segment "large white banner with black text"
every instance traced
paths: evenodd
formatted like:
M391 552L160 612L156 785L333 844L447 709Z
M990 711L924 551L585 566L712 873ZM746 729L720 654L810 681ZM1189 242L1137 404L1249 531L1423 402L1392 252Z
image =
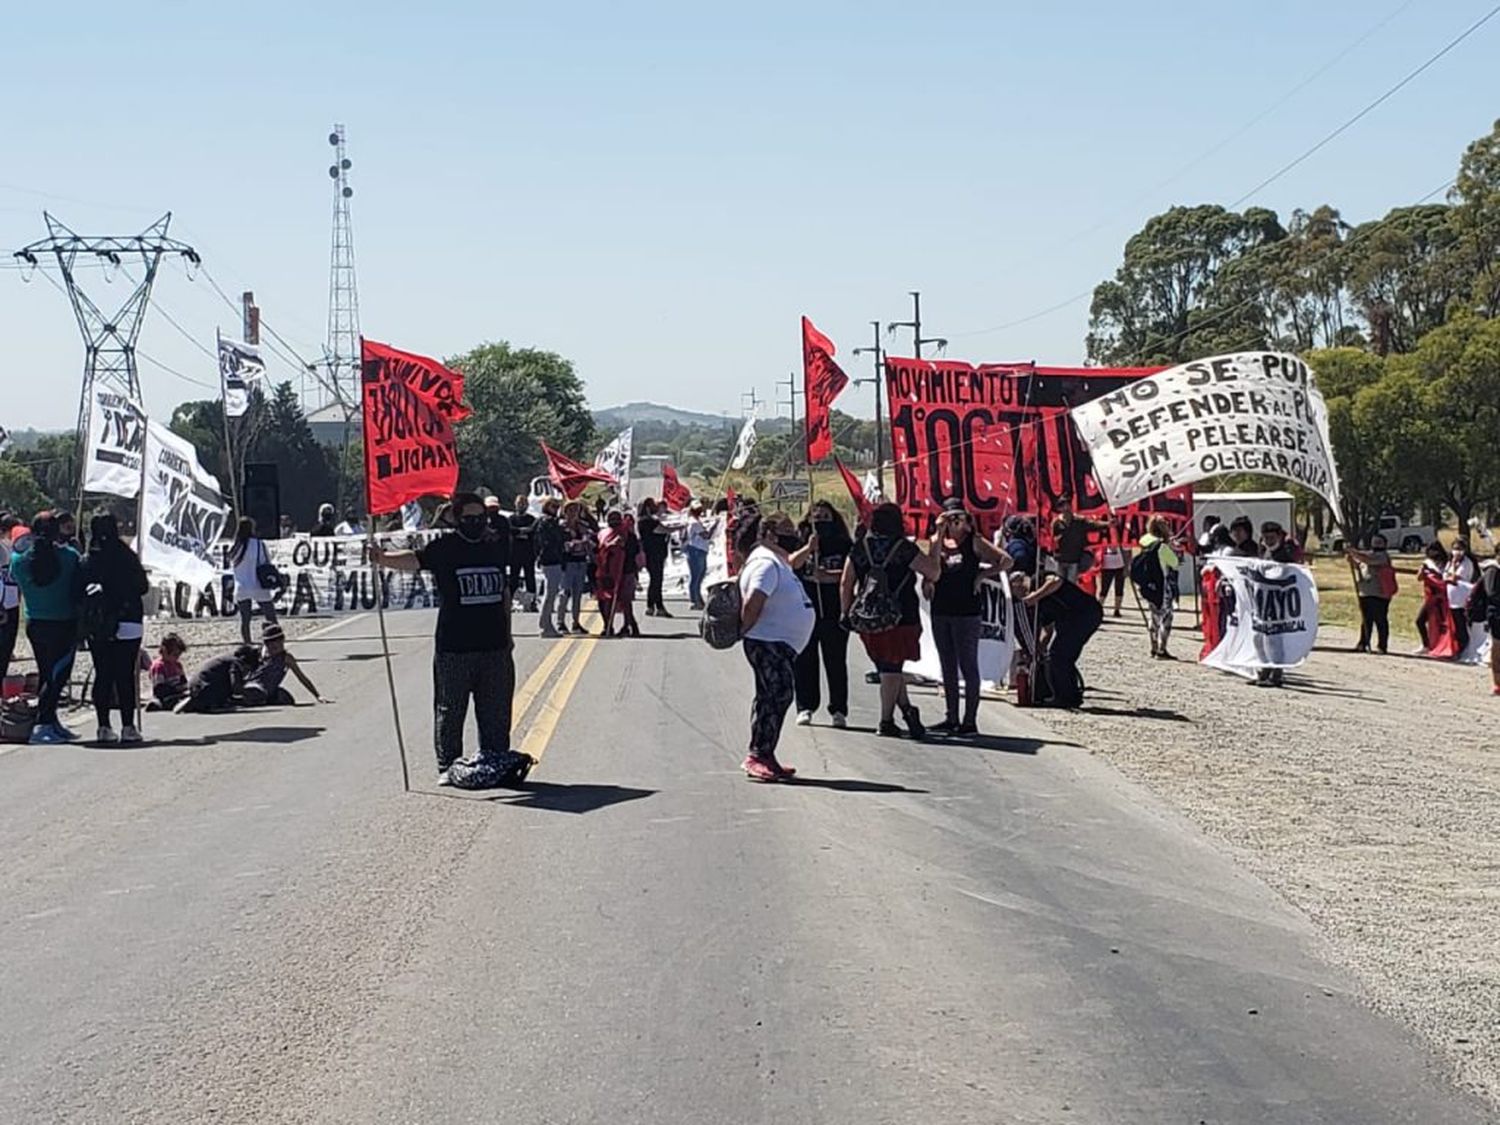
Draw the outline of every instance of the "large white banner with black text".
M1301 484L1324 498L1342 521L1338 479L1329 437L1327 408L1309 367L1294 355L1255 352L1219 356L1183 364L1133 382L1072 409L1071 417L1092 459L1092 474L1113 509L1135 503L1174 487L1222 475L1245 473L1270 475Z
M1304 663L1313 650L1319 623L1319 596L1311 571L1303 566L1247 558L1214 557L1205 565L1204 582L1216 581L1222 633L1220 642L1201 659L1204 664L1251 678L1262 668L1288 668Z
M146 425L144 493L141 510L140 559L148 570L201 588L212 582L218 573L212 553L229 519L229 509L220 490L218 480L198 463L195 447L153 420Z
M96 386L90 396L87 459L84 478L84 492L136 498L140 491L146 419L141 407L122 392Z

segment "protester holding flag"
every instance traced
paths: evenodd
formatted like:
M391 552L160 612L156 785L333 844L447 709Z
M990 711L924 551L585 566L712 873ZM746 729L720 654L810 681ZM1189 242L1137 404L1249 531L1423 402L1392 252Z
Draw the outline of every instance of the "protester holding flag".
M781 764L776 754L785 717L795 697L795 667L798 654L809 644L816 616L791 564L791 554L802 549L801 539L787 515L774 513L765 517L750 516L741 523L736 544L746 561L737 579L742 599L741 620L742 647L754 674L755 687L749 748L742 767L752 781L779 781L791 777L796 771Z
M939 562L939 574L929 585L931 596L931 623L942 672L946 714L944 721L932 729L939 732L964 736L978 734L977 721L982 685L979 664L982 607L979 589L982 567L987 564L1005 572L1012 566L1012 558L977 535L973 519L964 508L961 499L946 500L933 535L931 552ZM963 679L963 712L960 718L959 674Z
M880 721L877 733L884 737L899 737L901 733L894 720L899 708L911 738L919 740L927 735L918 711L909 698L903 665L920 659L921 624L916 579L937 580L941 563L908 539L902 509L892 502L874 507L869 524L859 527L841 578L841 607L844 618L856 629L865 628L860 637L880 679ZM891 624L872 629L876 618L891 620ZM869 615L870 620L861 622L862 615Z
M563 561L561 579L561 598L557 610L557 629L559 633L569 632L568 615L571 605L571 632L582 635L588 631L581 625L582 599L586 589L589 568L594 559L594 531L586 524L584 506L576 500L567 502L563 509L562 525L563 537Z
M647 616L672 617L664 603L664 577L665 565L670 552L670 532L659 516L659 509L655 499L648 497L640 501L636 530L640 540L648 576L648 586L645 611Z
M813 503L799 532L807 557L800 570L803 587L817 614L813 636L800 652L796 666L795 690L798 725L809 725L820 706L820 661L827 680L830 721L836 729L847 727L849 684L847 652L849 633L843 626L839 584L853 542L846 522L830 502L823 500Z
M598 534L595 595L604 623L603 636L615 637L614 619L617 613L623 616L620 636L638 636L640 631L634 616L633 603L638 571L637 562L640 546L629 518L618 509L608 513L605 526Z
M434 741L439 784L448 784L448 770L463 757L464 722L472 698L479 729L479 761L489 764L497 775L511 779L523 777L532 759L510 749L515 671L509 612L505 599L507 559L501 545L488 535L484 503L476 493L460 492L452 498L458 531L435 538L418 551L389 551L375 544L370 553L377 564L410 572L424 570L432 573L441 597L434 642Z
M264 543L257 535L255 521L249 517L240 517L228 557L233 573L236 603L239 614L242 640L244 644L251 644L251 628L252 606L259 608L266 624L273 625L278 621L273 601L276 591L265 584L276 572L269 559Z
M100 745L141 742L137 721L140 652L144 635L143 597L151 585L137 554L121 540L115 516L101 512L90 520L88 553L82 561L81 579L86 605L95 616L89 622L96 630L87 638L94 668L93 701L98 722L97 740ZM122 726L117 734L110 724L111 710L118 708Z
M77 551L61 541L57 517L49 510L36 514L26 548L12 556L11 574L22 592L27 618L27 633L37 665L40 684L36 722L29 740L34 744L51 744L74 741L78 736L61 724L57 716L61 695L72 674L77 642L77 625L82 591L80 581L81 561Z
M1415 623L1420 637L1423 651L1426 655L1439 659L1451 659L1461 651L1456 645L1445 572L1449 561L1448 553L1439 540L1434 540L1425 547L1425 558L1418 575L1423 589L1423 604Z

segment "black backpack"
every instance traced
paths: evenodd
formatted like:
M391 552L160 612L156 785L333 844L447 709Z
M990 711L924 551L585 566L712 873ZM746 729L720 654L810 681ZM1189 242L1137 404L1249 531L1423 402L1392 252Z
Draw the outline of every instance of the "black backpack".
M1472 588L1466 603L1467 620L1472 625L1479 625L1487 622L1491 608L1491 600L1482 577Z
M861 542L868 568L859 580L847 618L848 626L852 632L863 635L885 632L899 625L902 617L899 595L911 575L909 570L901 582L893 587L885 564L877 566L874 562L867 537Z
M102 584L95 582L87 586L80 604L77 622L77 635L80 641L88 642L107 641L113 638L119 627L119 606L111 601Z
M1154 607L1159 609L1162 605L1165 588L1165 574L1159 556L1159 549L1163 544L1159 541L1147 548L1137 551L1130 564L1130 578L1144 600Z
M495 754L482 754L473 759L456 761L448 769L449 784L456 789L475 790L503 787L517 787L524 781L535 761L531 756L513 751L505 751Z
M733 580L716 583L708 589L699 628L701 637L714 649L724 650L732 647L741 641L741 621L742 599L738 582Z

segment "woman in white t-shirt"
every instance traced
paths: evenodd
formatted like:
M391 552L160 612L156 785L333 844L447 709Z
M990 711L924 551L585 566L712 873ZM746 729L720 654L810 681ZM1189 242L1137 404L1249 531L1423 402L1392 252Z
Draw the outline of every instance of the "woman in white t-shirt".
M267 625L277 624L277 617L273 602L276 592L265 587L260 581L259 568L270 563L264 544L257 536L255 522L246 516L238 521L236 533L229 554L229 560L233 573L236 601L240 619L242 639L245 644L251 644L250 624L252 612L252 604L259 607Z
M738 576L742 604L741 629L743 649L754 674L755 692L749 749L742 768L751 780L770 782L787 779L796 772L778 762L776 752L785 718L794 701L796 660L811 637L817 615L796 572L809 553L790 518L779 512L760 517L750 516L739 525L736 543L745 562Z

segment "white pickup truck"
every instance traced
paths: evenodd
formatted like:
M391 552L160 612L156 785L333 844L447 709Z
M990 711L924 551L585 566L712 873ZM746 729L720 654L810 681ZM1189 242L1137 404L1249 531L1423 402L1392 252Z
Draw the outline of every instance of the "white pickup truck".
M1436 527L1408 524L1402 516L1387 514L1379 518L1376 530L1385 537L1389 548L1407 554L1418 554L1427 544L1437 537ZM1342 552L1348 544L1344 532L1339 528L1334 528L1330 534L1328 541L1333 551Z

